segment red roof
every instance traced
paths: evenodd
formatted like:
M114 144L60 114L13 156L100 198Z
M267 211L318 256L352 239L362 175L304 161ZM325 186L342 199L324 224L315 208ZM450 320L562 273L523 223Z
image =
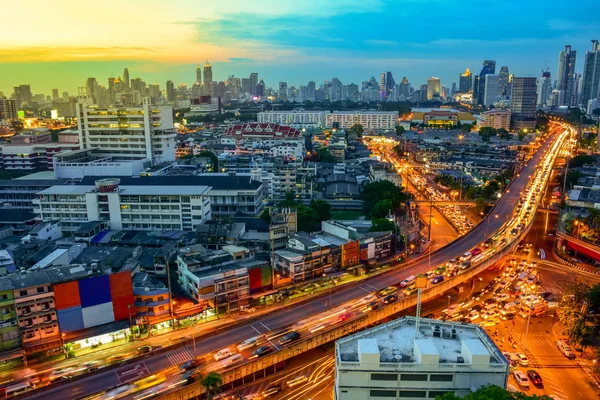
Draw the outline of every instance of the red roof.
M276 124L250 122L252 123L245 123L241 125L230 125L225 131L223 135L243 138L252 137L279 138L284 139L298 138L302 135L300 131L292 127Z

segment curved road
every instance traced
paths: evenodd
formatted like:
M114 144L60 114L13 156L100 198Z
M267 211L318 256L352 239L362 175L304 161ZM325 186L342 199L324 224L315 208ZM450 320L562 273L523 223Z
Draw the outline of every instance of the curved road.
M520 197L520 192L526 188L529 178L554 139L554 136L550 136L511 184L507 191L498 202L490 215L466 235L431 255L431 266L426 259L404 269L397 268L386 273L363 281L352 287L342 288L331 296L331 302L334 307L399 282L408 276L418 274L458 256L474 248L499 229L512 217L513 211ZM286 327L300 320L328 310L330 305L322 296L297 307L267 315L255 321L209 337L199 338L196 342L197 354L200 355L214 352L225 347L233 345L260 334ZM105 371L101 370L91 376L62 383L60 386L52 387L24 397L37 399L56 398L67 399L80 398L120 384L116 371L113 369ZM191 342L184 346L167 353L157 354L138 359L151 374L186 361L181 359L182 354L193 354L194 350Z

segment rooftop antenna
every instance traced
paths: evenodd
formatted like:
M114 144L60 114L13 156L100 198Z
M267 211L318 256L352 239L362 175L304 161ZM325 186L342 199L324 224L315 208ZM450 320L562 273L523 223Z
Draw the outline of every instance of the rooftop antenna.
M422 290L427 287L427 278L424 274L419 274L416 278L415 282L415 286L417 289L417 302L416 309L415 332L415 339L418 338L420 324L421 310L421 302Z

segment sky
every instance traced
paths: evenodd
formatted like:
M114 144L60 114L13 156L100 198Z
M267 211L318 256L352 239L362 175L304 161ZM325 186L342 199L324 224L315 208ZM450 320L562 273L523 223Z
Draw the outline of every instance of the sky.
M202 0L113 0L91 1L69 0L1 0L0 26L5 33L0 43L0 90L9 96L18 84L31 84L32 92L49 94L53 88L76 94L77 88L85 85L86 77L96 77L99 83L107 87L107 78L121 76L124 68L128 67L131 78L140 77L147 83L158 83L163 90L167 80L190 85L194 82L196 65L210 61L214 80L225 80L228 76L245 77L256 71L267 86L276 87L279 81L298 86L312 80L318 83L337 77L344 83L359 83L391 70L397 82L405 75L416 88L432 76L440 77L443 85L450 86L466 68L478 73L483 59L496 59L498 70L504 64L517 76L539 76L547 66L555 78L559 52L569 43L577 52L577 71L582 72L584 52L591 48L591 39L600 39L600 0L581 0L571 3L555 0Z

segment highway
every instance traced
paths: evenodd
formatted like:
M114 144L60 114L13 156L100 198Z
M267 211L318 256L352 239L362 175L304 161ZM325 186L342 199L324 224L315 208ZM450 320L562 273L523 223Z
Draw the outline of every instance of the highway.
M300 306L261 317L252 322L209 337L199 338L196 342L197 355L211 354L226 347L231 347L247 339L261 335L267 335L292 325L302 320L308 320L317 315L355 300L360 299L373 292L398 283L409 275L416 275L459 256L477 246L492 235L511 219L518 202L530 179L546 151L554 141L555 135L545 142L500 199L490 215L464 237L431 254L431 265L427 259L403 269L401 265L387 273L365 280L351 287L342 288L331 295L331 305L319 298L308 301ZM113 369L98 372L85 378L62 382L59 386L52 386L38 392L34 392L27 398L80 398L121 384L120 378L130 370L143 370L153 374L191 359L194 355L194 348L191 342L182 347L165 353L149 355L138 359L133 363L119 368L120 375Z

